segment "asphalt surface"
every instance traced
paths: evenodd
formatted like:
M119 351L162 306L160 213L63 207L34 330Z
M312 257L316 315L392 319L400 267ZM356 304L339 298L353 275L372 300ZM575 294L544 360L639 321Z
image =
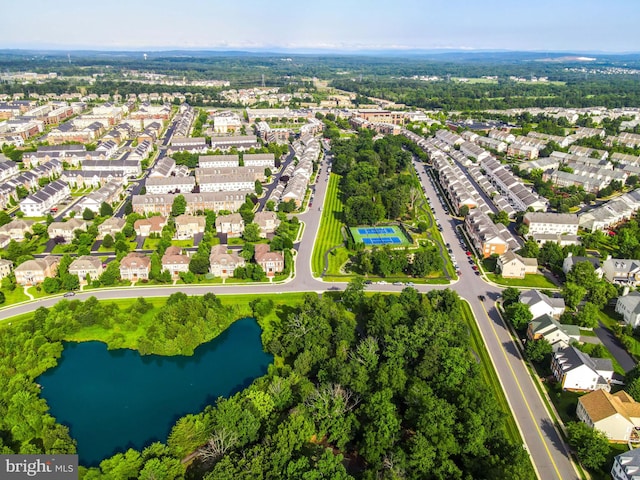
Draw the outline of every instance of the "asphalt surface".
M602 343L618 362L624 370L626 372L630 371L636 366L636 362L624 348L620 342L606 326L599 321L599 327L595 328L594 331Z
M569 458L566 446L554 425L514 341L495 307L495 301L500 297L501 289L486 282L474 272L467 258L466 247L461 246L455 230L456 220L445 214L422 164L415 164L421 182L443 228L442 234L445 242L450 244L461 272L459 280L449 285L417 285L413 287L422 293L435 289L450 288L467 300L476 318L480 330L538 476L542 479L570 479L579 478ZM193 295L200 295L210 292L221 294L253 294L257 292L286 294L290 292L315 291L320 293L329 289L343 289L347 284L325 283L313 277L311 269L311 258L314 242L318 232L321 214L319 205L323 205L328 183L327 165L332 155L326 154L321 165L321 172L316 181L314 207L298 215L305 227L303 236L297 247L295 277L287 282L277 284L244 286L240 285L146 287L106 289L78 293L74 298L83 300L93 296L101 300L120 298L136 298L140 296L166 296L178 291ZM64 297L60 296L0 309L0 322L13 316L33 311L41 306L50 307ZM401 291L404 286L386 285L370 285L367 290L382 291ZM487 298L483 303L479 299L480 294Z

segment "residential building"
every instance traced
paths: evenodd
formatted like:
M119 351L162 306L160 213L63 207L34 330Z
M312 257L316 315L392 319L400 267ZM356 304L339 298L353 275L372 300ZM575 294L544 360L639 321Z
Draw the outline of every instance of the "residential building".
M43 282L45 278L50 278L56 275L58 266L60 261L60 257L50 256L27 261L21 264L14 269L15 278L18 285L26 286L35 285Z
M116 234L122 231L122 230L126 224L125 218L111 217L99 225L98 226L98 239L102 240L107 235L109 235L114 238Z
M161 235L162 231L164 227L167 223L167 219L162 216L153 216L148 218L136 220L134 223L134 228L136 235L140 236L147 237L151 235Z
M253 148L259 148L260 145L255 135L242 135L240 136L217 136L211 137L211 150L219 150L223 151L235 148L239 151L244 151Z
M124 257L120 262L120 276L122 280L128 280L134 282L141 280L148 280L151 261L149 257L141 253L135 252L131 252Z
M261 237L266 238L268 234L274 233L277 228L281 223L277 216L275 212L263 211L255 214L253 222L257 224L260 227Z
M270 252L270 246L266 244L256 244L254 257L257 264L260 265L267 275L267 277L272 277L284 270L284 258L282 254L278 252Z
M68 272L72 275L77 275L81 283L87 283L88 281L97 279L103 272L103 264L101 258L88 255L84 255L75 259L69 266Z
M240 237L243 233L245 225L241 215L238 213L227 215L220 215L216 217L216 231L219 235L220 233L225 234L229 237Z
M225 174L199 175L199 187L201 192L214 192L223 191L227 192L240 191L253 191L255 188L255 174L247 173L236 174L232 173L230 174Z
M613 442L628 442L632 440L638 441L640 438L636 429L640 429L640 403L636 402L630 395L623 390L612 394L605 390L597 390L578 398L576 413L578 419L590 427L601 431Z
M4 278L10 275L13 267L13 262L9 260L4 259L0 259L0 279Z
M519 302L528 306L532 314L534 319L546 314L553 317L559 317L565 310L564 298L552 298L537 290L533 289L520 293Z
M185 177L167 176L169 177L155 177L147 178L145 185L148 193L150 194L183 193L190 193L194 190L196 182L194 177L189 176Z
M613 480L639 480L640 474L640 449L634 449L620 454L615 457L614 458L611 474Z
M174 159L165 156L157 160L153 168L148 175L148 179L159 177L169 177L172 173L176 167L176 163Z
M74 217L64 222L53 222L48 226L47 231L50 239L62 238L65 243L71 242L75 237L75 230L87 231L88 223L85 221Z
M210 210L217 212L222 210L237 211L245 201L247 195L251 193L250 191L242 191L238 192L211 192L183 194L187 203L186 213L190 214L194 214L199 211ZM145 195L134 195L132 198L132 204L134 212L144 214L158 213L165 216L170 216L172 207L176 194L161 194L155 195L147 194Z
M140 176L142 172L141 167L141 162L138 160L131 160L125 159L123 160L86 160L82 162L82 170L90 170L92 171L97 170L117 172L122 172L125 177L136 177Z
M503 278L525 278L525 274L534 274L538 273L538 263L536 258L525 258L511 251L507 251L498 257L497 266Z
M566 234L577 235L579 222L577 214L534 212L526 212L523 218L523 223L529 227L528 235L545 234Z
M610 384L613 374L613 366L610 359L592 358L588 355L571 346L567 348L558 350L552 357L551 368L555 378L561 385L562 389L576 391L592 391L600 389L610 391Z
M640 292L634 291L622 296L618 297L615 308L615 311L623 316L625 323L632 326L634 328L640 325Z
M206 224L206 219L202 216L196 216L184 214L175 217L175 225L176 231L175 238L180 240L185 239L193 239L195 235L204 233Z
M469 141L466 141L460 145L460 151L468 157L478 161L491 156L490 153L481 147Z
M14 162L8 159L1 154L0 155L0 182L1 182L19 173L19 169L17 163Z
M256 167L269 168L273 170L275 167L275 158L274 154L270 153L263 153L259 154L243 154L243 162L245 167Z
M171 246L166 249L161 261L162 265L162 269L170 272L172 278L177 278L181 273L189 271L190 258L186 255L182 255L182 251L179 247Z
M228 250L226 245L215 245L211 247L210 260L210 271L214 276L224 278L233 277L236 267L245 267L245 261L243 257L239 256L236 251Z
M580 337L580 328L575 325L565 325L560 323L555 319L547 314L543 314L530 322L527 331L527 337L532 341L543 339L547 340L551 345L554 352L560 350L569 347L572 341L579 341Z
M61 180L57 180L46 185L40 190L35 193L28 196L20 201L20 210L28 217L41 217L45 216L62 201L71 195L70 189L67 183Z
M24 220L18 218L14 218L13 220L6 224L0 227L0 234L7 235L12 240L19 242L25 239L25 233L33 233L32 227L35 222L34 221Z
M80 214L88 209L98 215L103 203L111 205L115 204L119 200L123 190L123 180L121 179L112 178L105 184L97 190L90 193L75 204L73 210Z
M610 283L635 287L640 281L640 260L630 259L614 259L609 255L606 260L602 263L602 268L604 276Z
M199 157L198 164L199 168L208 168L231 167L239 167L239 155L235 154L233 155L203 155Z
M509 248L509 243L508 238L512 237L503 225L494 224L486 214L477 209L473 209L465 218L465 224L471 240L475 248L483 258L487 258L494 254L501 255L505 253ZM506 232L503 232L503 227Z
M565 275L578 263L586 261L590 262L594 267L595 272L599 278L602 278L603 274L599 259L594 257L590 257L574 256L570 251L567 257L563 261L563 265L562 269Z

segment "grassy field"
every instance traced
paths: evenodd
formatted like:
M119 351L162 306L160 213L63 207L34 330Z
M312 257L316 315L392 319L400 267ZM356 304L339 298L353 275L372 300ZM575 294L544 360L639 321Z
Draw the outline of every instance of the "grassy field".
M495 274L487 273L486 275L489 280L497 284L509 287L526 287L542 289L555 289L558 288L543 275L539 274L534 274L526 275L524 279L507 279Z
M340 218L343 210L343 205L338 195L338 186L341 176L331 173L324 204L323 209L318 236L315 243L312 258L312 274L317 277L321 275L324 269L324 255L332 248L343 244L343 239L341 231L342 223Z
M17 286L13 291L3 290L5 297L5 301L2 306L7 306L29 300L29 297L25 294L23 289L21 286Z
M143 249L156 250L158 245L162 238L149 238L147 237L144 242ZM172 240L171 242L172 246L174 246L182 248L193 247L193 239L188 239L184 240Z
M514 418L501 386L478 327L472 312L468 304L463 301L463 316L469 330L472 348L474 352L478 357L482 376L485 382L493 392L502 410L506 415L506 431L509 439L516 444L522 444L523 442Z

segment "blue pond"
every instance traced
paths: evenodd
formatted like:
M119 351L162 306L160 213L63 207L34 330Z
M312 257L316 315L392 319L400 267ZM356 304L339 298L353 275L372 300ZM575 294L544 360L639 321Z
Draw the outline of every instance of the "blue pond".
M139 356L138 352L126 349L109 351L103 342L66 343L58 366L46 372L36 380L43 387L42 393L57 421L70 427L71 436L77 440L80 463L86 466L95 466L103 459L132 447L139 450L156 440L165 442L172 426L179 417L202 410L221 396L228 396L244 388L256 378L265 374L273 358L262 350L260 338L261 331L255 320L247 318L235 322L222 334L210 342L199 346L192 357Z

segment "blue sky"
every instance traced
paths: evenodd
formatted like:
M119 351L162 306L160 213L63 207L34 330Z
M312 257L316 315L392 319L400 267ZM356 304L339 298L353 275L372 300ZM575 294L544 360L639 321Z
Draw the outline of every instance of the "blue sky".
M394 49L488 49L514 50L640 52L640 40L637 27L640 16L640 1L636 0L436 0L241 0L113 0L106 2L87 0L32 0L27 3L14 0L1 0L0 15L4 20L0 48L57 48L146 49L182 48L255 49L283 48L300 51L312 49L331 50Z

